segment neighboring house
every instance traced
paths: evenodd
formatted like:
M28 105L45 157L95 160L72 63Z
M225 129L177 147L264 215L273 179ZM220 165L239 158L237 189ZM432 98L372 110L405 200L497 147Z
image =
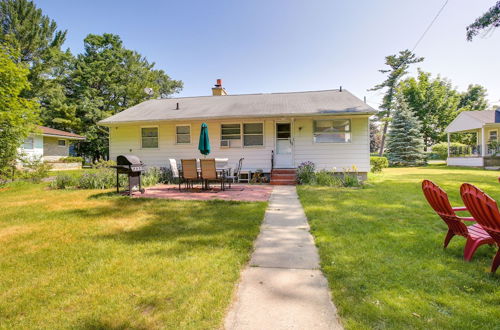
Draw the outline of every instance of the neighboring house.
M181 159L202 157L197 149L201 123L207 122L212 151L209 157L228 158L230 166L235 166L240 158L244 158L243 169L253 171L261 169L266 173L271 172L272 158L274 154L274 168L295 168L304 161L313 161L318 169L322 169L342 171L355 165L360 173L365 174L370 170L369 147L369 119L376 111L346 90L334 90L302 92L259 94L227 95L219 79L213 90L213 96L190 97L148 100L99 122L100 125L109 127L109 137L110 159L114 159L121 154L135 154L148 166L169 166L168 158Z
M69 148L72 141L85 139L84 137L73 133L42 126L37 126L36 131L27 138L25 140L20 149L20 151L30 158L39 158L46 161L56 161L61 158L69 156Z
M446 130L448 137L448 153L447 164L451 166L468 166L479 167L495 165L498 166L497 161L492 158L498 150L494 144L498 143L500 124L500 109L496 110L474 111L465 111L460 113L448 126ZM450 146L450 134L473 133L476 137L476 145L464 148Z

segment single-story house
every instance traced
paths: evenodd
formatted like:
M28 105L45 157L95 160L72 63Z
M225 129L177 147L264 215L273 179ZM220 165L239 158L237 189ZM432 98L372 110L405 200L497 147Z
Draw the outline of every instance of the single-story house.
M495 110L473 111L465 111L460 113L448 126L445 130L448 137L448 153L447 164L451 166L466 166L479 167L497 165L492 157L497 153L498 149L491 144L498 143L499 139L500 119L500 109ZM473 133L476 137L475 145L464 148L455 148L450 145L450 138L451 134L460 134L462 133Z
M20 152L31 158L38 158L47 161L56 161L61 158L69 156L69 151L70 143L74 141L85 140L85 137L72 133L47 127L43 126L37 126L35 132L26 138L24 142L20 148Z
M371 107L345 89L301 92L258 94L228 95L219 80L212 90L213 96L188 97L148 100L101 121L100 125L109 127L109 140L110 160L121 154L135 154L148 166L168 167L169 159L197 158L201 156L197 149L201 124L207 122L212 149L210 157L229 159L229 165L235 166L240 158L244 158L243 169L250 171L260 170L269 174L273 168L295 168L303 162L312 161L318 169L342 171L355 165L362 176L370 170L369 129L369 119L376 111Z

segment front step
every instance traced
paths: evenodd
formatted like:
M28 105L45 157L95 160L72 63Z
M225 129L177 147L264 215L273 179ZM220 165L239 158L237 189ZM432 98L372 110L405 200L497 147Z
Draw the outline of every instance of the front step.
M273 169L271 173L271 177L270 184L273 185L296 185L296 169Z

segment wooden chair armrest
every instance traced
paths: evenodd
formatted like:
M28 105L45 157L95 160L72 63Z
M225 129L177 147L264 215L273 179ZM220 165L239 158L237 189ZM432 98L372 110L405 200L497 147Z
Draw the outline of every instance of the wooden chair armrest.
M466 221L470 221L475 222L476 220L472 217L459 217L461 220Z
M467 208L464 206L460 206L462 207L453 207L452 209L455 211L467 211Z

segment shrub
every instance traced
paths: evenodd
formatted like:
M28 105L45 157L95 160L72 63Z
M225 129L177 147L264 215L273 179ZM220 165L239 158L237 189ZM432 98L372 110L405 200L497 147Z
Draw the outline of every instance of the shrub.
M386 157L372 156L370 158L371 172L374 173L378 173L382 172L383 168L387 168L389 165L388 159Z
M112 160L106 160L100 159L91 166L96 169L105 168L109 168L116 165L116 162Z
M437 144L436 144L431 147L432 152L432 156L429 158L436 159L441 159L443 160L447 158L448 152L448 143L446 142L442 142ZM456 142L452 142L449 147L456 148L462 148L467 147L467 145L460 143Z
M300 164L297 169L297 179L300 184L311 184L315 183L316 179L315 170L315 164L309 161Z
M67 163L81 163L83 162L83 158L81 157L75 157L69 156L71 157L65 157L60 159L60 162Z
M111 188L116 186L116 172L110 169L105 168L101 168L95 171L91 171L86 172L79 178L78 183L79 188L84 189L106 189Z
M341 179L332 172L330 172L325 170L321 170L315 174L315 176L316 184L322 186L336 187L340 187L344 185Z
M23 164L23 168L17 172L16 177L20 179L27 180L32 181L30 182L38 183L42 181L42 179L48 177L51 169L52 169L52 165L44 162L39 158L27 158L22 160Z
M152 186L162 182L163 175L161 169L156 167L149 167L143 174L141 179L142 181L141 182L143 186Z
M56 176L55 180L51 182L50 187L54 189L65 189L70 187L74 187L78 185L78 178L75 177L67 174L60 174Z

